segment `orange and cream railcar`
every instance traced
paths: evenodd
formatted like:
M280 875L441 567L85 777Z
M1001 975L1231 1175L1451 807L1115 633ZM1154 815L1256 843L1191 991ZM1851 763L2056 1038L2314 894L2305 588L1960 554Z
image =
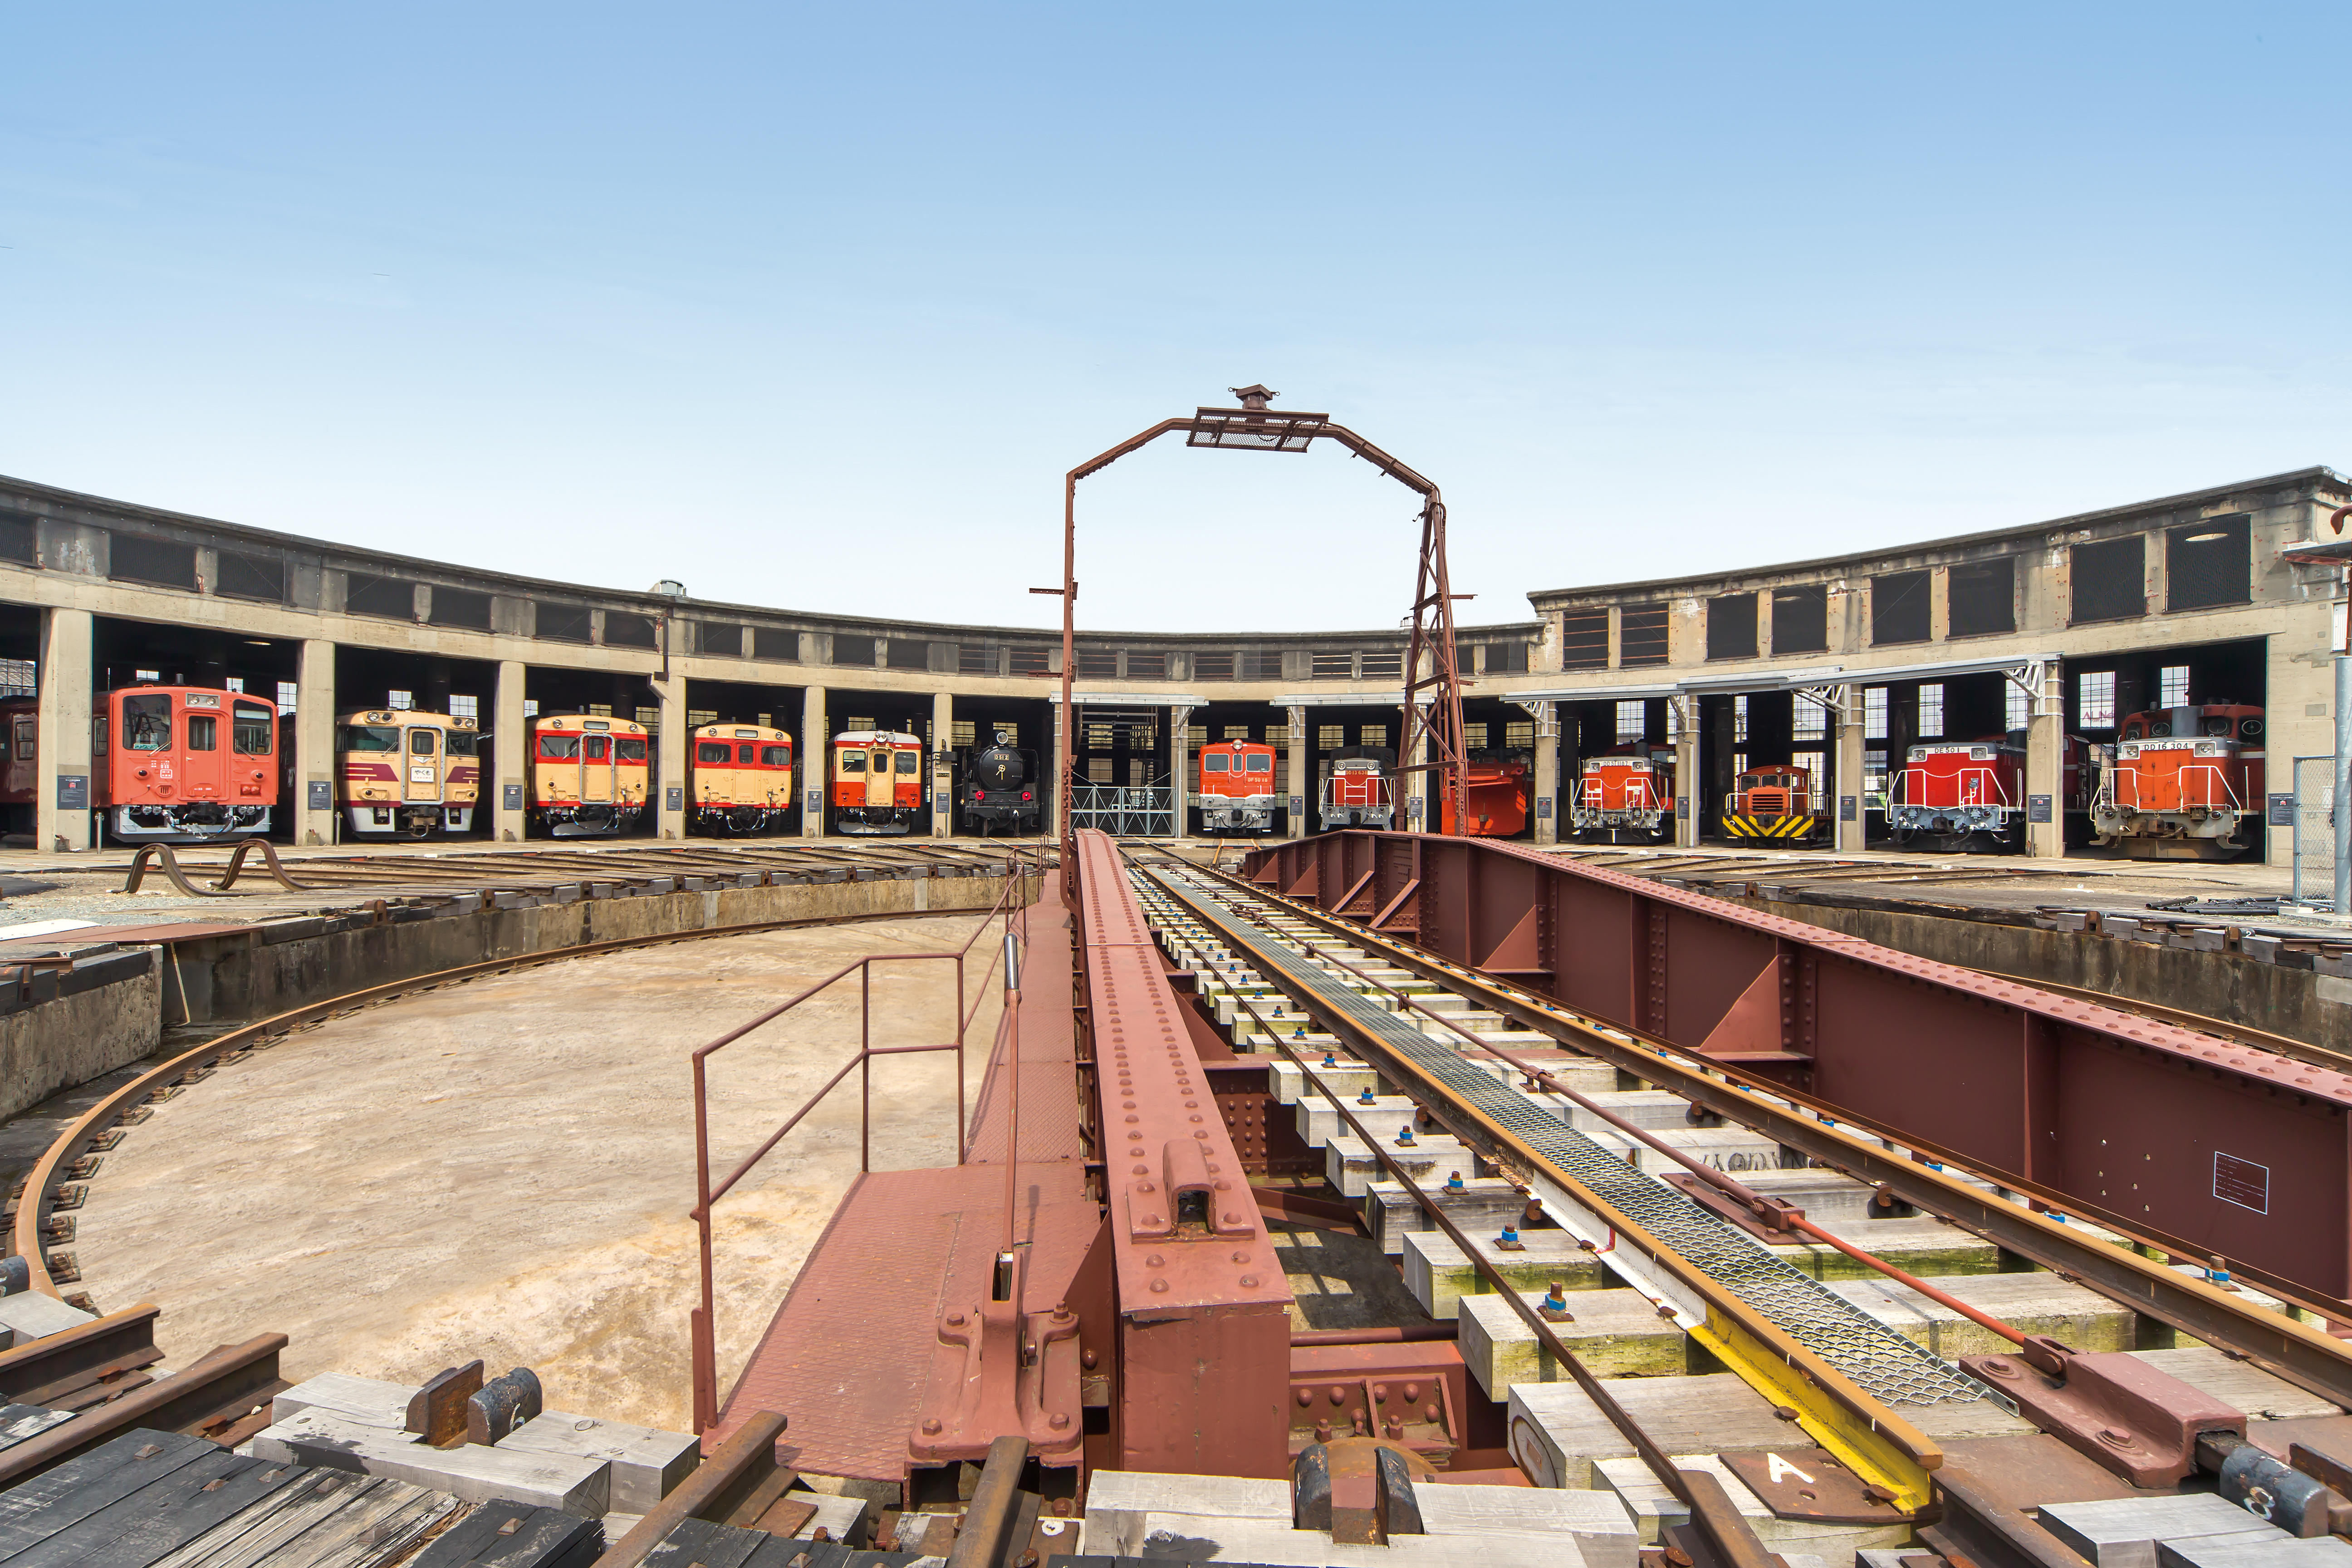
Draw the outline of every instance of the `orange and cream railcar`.
M425 837L435 832L469 833L480 790L479 731L475 719L403 710L377 709L338 715L335 734L337 798L344 832L357 837Z
M793 742L788 732L759 725L716 723L697 727L692 735L688 771L688 793L695 827L712 834L746 835L781 827L794 803Z
M895 835L908 833L922 816L924 790L923 748L920 740L910 733L868 730L839 732L833 739L830 793L835 831L850 835Z
M91 805L106 833L121 840L194 840L268 832L279 791L278 715L273 704L221 689L151 685L110 691L92 724Z
M614 836L631 828L646 808L650 781L648 731L643 724L621 719L574 714L541 716L530 721L527 785L529 819L554 837Z

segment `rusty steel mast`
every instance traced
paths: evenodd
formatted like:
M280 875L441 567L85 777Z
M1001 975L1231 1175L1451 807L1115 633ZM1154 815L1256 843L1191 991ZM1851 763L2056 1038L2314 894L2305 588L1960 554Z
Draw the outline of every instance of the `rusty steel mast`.
M1303 453L1318 438L1331 439L1423 498L1422 532L1404 678L1397 773L1440 772L1456 833L1466 825L1466 771L1452 594L1445 559L1445 509L1438 486L1323 413L1273 410L1268 405L1278 394L1261 384L1230 389L1243 405L1237 408L1197 407L1194 415L1163 420L1072 468L1066 477L1063 583L1059 588L1032 588L1030 593L1063 598L1060 751L1056 807L1066 879L1075 863L1071 826L1077 733L1073 689L1075 653L1075 501L1078 482L1167 434L1183 430L1189 446L1260 452ZM1417 741L1426 741L1427 761L1409 762Z

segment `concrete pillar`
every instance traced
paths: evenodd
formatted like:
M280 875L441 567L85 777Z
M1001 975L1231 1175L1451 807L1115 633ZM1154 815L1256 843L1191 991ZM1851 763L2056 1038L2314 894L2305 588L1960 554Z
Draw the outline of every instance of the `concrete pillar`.
M2063 854L2064 802L2062 797L2063 760L2063 704L2059 700L2055 665L2041 672L2040 688L2032 696L2027 733L2026 784L2027 801L2026 855L2034 858L2061 858ZM2046 803L2046 810L2036 812L2036 802ZM2045 822L2032 820L2038 815L2048 816Z
M1306 836L1307 823L1318 808L1312 797L1314 782L1311 772L1311 754L1307 748L1307 709L1302 705L1289 705L1286 710L1289 735L1287 775L1288 837L1296 839Z
M525 837L526 768L530 741L525 710L525 667L520 661L500 661L497 668L489 748L483 760L484 798L481 805L487 812L490 837L499 842L520 842Z
M954 800L954 782L950 755L953 746L953 699L949 691L934 693L931 721L932 750L932 807L930 837L943 839L950 835Z
M1667 698L1671 711L1680 715L1675 749L1675 775L1676 817L1675 843L1684 848L1698 847L1706 806L1706 784L1701 772L1700 700L1695 696L1677 695Z
M801 786L801 831L803 837L823 837L825 834L824 790L829 770L830 739L826 713L826 689L820 685L804 688L803 710L796 757Z
M1556 704L1549 700L1522 704L1535 720L1535 840L1538 845L1557 844L1559 837L1559 737Z
M1424 725L1415 725L1413 742L1404 760L1411 770L1401 773L1397 785L1397 811L1391 821L1396 830L1436 833L1443 826L1442 805L1433 805L1441 797L1444 782L1424 770L1431 760L1428 731Z
M302 845L330 845L336 842L334 722L338 701L336 684L336 644L330 640L305 639L299 649L294 744L299 798L288 804L294 814L294 842Z
M42 851L78 850L92 847L93 616L88 611L60 608L42 610L37 671L37 721L35 841Z
M1865 848L1866 820L1865 772L1865 743L1863 689L1851 683L1838 689L1838 699L1832 710L1834 763L1829 808L1834 826L1834 847L1841 853L1856 853Z
M691 727L687 719L687 683L683 675L674 671L668 679L650 681L658 704L657 763L655 781L658 797L654 801L659 838L680 841L685 836L687 765Z
M1188 837L1190 749L1189 737L1190 707L1173 706L1169 710L1171 774L1171 837L1179 842Z

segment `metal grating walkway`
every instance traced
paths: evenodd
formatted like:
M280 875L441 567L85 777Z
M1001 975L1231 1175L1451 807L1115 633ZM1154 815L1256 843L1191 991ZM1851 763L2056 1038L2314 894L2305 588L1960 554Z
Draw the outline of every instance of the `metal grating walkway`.
M1286 942L1241 919L1235 899L1224 889L1171 871L1165 879L1176 896L1286 988L1307 993L1439 1082L1454 1100L1510 1131L1566 1175L1634 1221L1690 1264L1885 1404L1922 1405L1980 1399L1984 1391L1976 1382L1775 1256L1747 1234L1708 1215L1664 1184L1631 1169L1622 1160L1430 1037L1402 1016L1381 1006Z

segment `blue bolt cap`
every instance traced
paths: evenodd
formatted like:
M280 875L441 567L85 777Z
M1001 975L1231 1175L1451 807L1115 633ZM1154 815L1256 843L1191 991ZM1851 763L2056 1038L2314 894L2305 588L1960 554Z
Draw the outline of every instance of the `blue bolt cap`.
M1518 1240L1517 1233L1515 1226L1507 1225L1503 1228L1498 1238L1503 1243L1515 1243Z
M1463 1190L1465 1184L1461 1174L1458 1171L1450 1173L1446 1185L1451 1190Z
M1367 1088L1360 1094L1360 1103L1369 1105L1374 1102L1375 1097L1370 1088Z
M1566 1307L1565 1298L1555 1289L1547 1291L1542 1302L1543 1307L1555 1310L1564 1310Z

